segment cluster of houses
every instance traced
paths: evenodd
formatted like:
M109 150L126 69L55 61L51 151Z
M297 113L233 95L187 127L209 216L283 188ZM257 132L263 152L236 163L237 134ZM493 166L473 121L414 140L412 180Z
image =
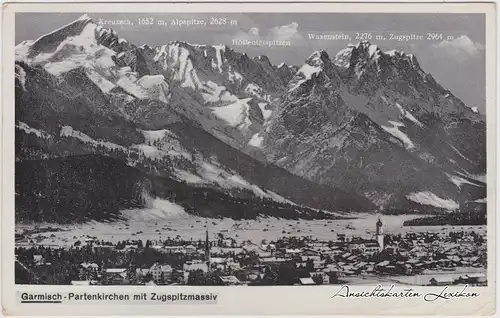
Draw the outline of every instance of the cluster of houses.
M171 240L167 242L153 241L146 243L147 247L152 248L164 255L173 256L177 255L186 261L180 267L160 261L146 268L104 268L98 264L86 262L79 264L78 279L71 284L188 284L190 274L196 271L207 273L218 273L219 284L226 285L254 284L264 279L266 271L283 263L293 264L301 273L308 272L308 277L300 277L296 283L302 285L338 283L345 276L374 275L415 275L431 271L438 272L453 272L459 267L486 268L486 246L480 242L485 238L471 232L443 233L410 232L403 235L383 235L382 224L379 219L376 225L376 234L370 238L352 237L342 234L332 235L332 240L322 241L309 237L285 237L275 242L268 242L264 240L259 244L248 241L237 243L234 239L225 237L226 233L218 233L218 238L210 241L207 234L205 242L181 241ZM467 274L457 279L438 276L428 283L434 285L463 283L482 284L485 278L479 274ZM93 244L93 248L114 248L124 252L143 249L143 242L135 241L121 242L120 247L104 242L94 241L90 239L82 244ZM39 255L33 255L37 264L43 263Z
M434 277L430 279L429 284L433 286L443 286L460 284L477 285L486 285L487 281L485 273L469 273L471 274L466 274L456 278L448 276L440 276Z

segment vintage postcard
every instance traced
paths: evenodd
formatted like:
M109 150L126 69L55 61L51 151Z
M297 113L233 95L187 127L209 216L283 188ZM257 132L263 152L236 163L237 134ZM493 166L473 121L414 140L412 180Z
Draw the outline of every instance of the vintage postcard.
M267 314L308 315L490 315L495 313L495 106L496 32L494 4L302 3L206 3L10 3L3 7L2 306L4 315L103 315Z

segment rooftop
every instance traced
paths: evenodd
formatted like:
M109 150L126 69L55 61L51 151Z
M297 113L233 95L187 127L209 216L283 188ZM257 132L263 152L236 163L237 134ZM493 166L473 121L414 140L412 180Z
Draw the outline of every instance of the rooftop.
M431 279L431 281L433 280L437 282L446 282L444 283L450 282L454 282L454 278L446 276L436 276Z
M106 273L122 273L126 271L128 269L124 268L108 268L107 270L106 268Z
M312 278L308 277L306 278L300 278L300 283L303 285L314 285L316 284Z

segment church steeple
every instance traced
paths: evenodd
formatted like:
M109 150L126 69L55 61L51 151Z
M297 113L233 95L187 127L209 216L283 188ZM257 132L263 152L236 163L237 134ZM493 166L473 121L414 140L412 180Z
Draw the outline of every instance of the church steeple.
M208 233L208 230L206 230L206 234L205 249L205 261L207 265L207 269L209 272L210 268L210 245Z
M379 218L376 224L376 235L380 235L383 234L383 224L380 219L381 218Z
M376 223L376 238L379 245L379 252L383 251L385 247L384 244L384 243L383 224L379 218L377 222Z

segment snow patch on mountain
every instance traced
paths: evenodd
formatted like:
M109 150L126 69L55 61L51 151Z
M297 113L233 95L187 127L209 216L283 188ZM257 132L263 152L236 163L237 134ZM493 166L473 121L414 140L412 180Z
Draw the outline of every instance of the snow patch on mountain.
M190 159L192 157L188 153L174 149L164 149L153 146L142 144L134 145L130 148L136 150L141 153L146 157L153 159L159 159L167 157L182 157L186 159Z
M15 76L16 78L19 82L20 83L23 90L26 91L25 82L26 84L26 73L23 68L19 65L16 64L15 69Z
M105 93L109 93L112 89L116 87L116 85L111 82L104 77L103 76L92 69L87 69L86 72L87 75L92 82L98 86L101 91Z
M243 82L244 78L243 77L239 72L235 71L232 70L232 67L229 67L228 76L229 81L230 81L233 83L239 83Z
M456 171L456 173L464 177L466 177L474 180L479 182L486 183L487 179L487 175L486 174L482 175L466 173L463 173Z
M30 51L31 45L35 42L30 40L26 40L15 46L15 59L16 61L20 61L29 62L28 56Z
M201 162L197 161L199 169L198 171L199 177L189 173L177 171L176 173L178 177L186 178L184 180L189 183L202 184L206 184L215 183L224 189L230 190L236 188L249 190L253 192L257 197L271 199L278 202L284 202L294 204L296 204L271 191L263 189L254 184L250 183L233 171L227 171L219 166L215 163L210 163L205 161Z
M146 140L146 142L154 142L160 140L161 140L167 136L170 136L175 137L175 135L170 131L166 129L161 129L163 130L141 130Z
M271 110L266 108L267 105L268 107L268 103L263 102L259 102L258 105L260 109L263 116L264 123L269 122L267 121L271 118L273 111Z
M60 135L62 137L72 137L80 140L85 143L94 145L95 146L101 146L106 148L110 150L119 150L126 151L126 148L122 146L106 141L95 140L89 136L77 130L75 130L70 126L64 126L61 128Z
M271 94L267 93L266 92L266 91L256 84L252 82L246 85L244 91L248 96L254 97L258 100L263 101L269 103L274 99Z
M377 46L373 44L372 44L368 46L368 52L369 58L375 57L374 56L377 51Z
M52 135L51 135L43 130L30 127L30 126L23 122L19 122L19 124L15 127L23 131L28 134L33 134L37 136L38 138L47 139L52 139Z
M419 127L423 127L423 124L419 121L408 111L403 108L399 103L395 103L395 104L400 111L402 115L419 126Z
M179 64L179 71L177 74L178 80L182 80L185 74L185 72L187 65L189 55L189 51L188 50L184 48L180 48L176 46L171 46L170 48L177 51L178 52L177 61L174 61Z
M321 67L316 66L312 66L308 64L304 64L298 71L295 76L295 77L299 77L295 79L294 83L291 82L292 86L287 90L292 91L298 88L303 83L311 79L313 75L317 74L321 71Z
M216 51L217 67L220 73L221 71L222 73L222 52L224 52L226 48L226 46L224 45L219 45L217 46L212 46L214 47Z
M174 169L174 174L177 179L181 181L185 181L186 183L195 184L204 184L208 183L208 182L197 175L188 171L183 170L175 168Z
M188 87L193 89L197 89L197 88L202 86L202 84L193 66L192 62L189 59L186 63L184 71L184 80L181 84L181 87Z
M81 66L81 62L77 60L74 61L70 60L64 60L66 61L57 62L53 62L45 63L44 67L47 71L53 75L58 76L63 73L68 72Z
M386 205L391 200L394 195L395 194L390 193L386 193L382 191L373 190L371 191L367 191L363 193L364 196L368 198L375 204L380 207L382 207Z
M333 61L336 66L343 68L349 68L350 64L350 60L352 52L352 47L348 47L338 52L334 58Z
M165 79L163 75L145 75L138 80L138 84L145 88L154 87L158 85L166 84Z
M146 197L143 195L144 200L145 198L147 209L134 209L122 210L121 212L123 216L130 220L142 222L154 221L167 220L171 220L188 219L193 217L186 212L183 207L177 204L170 201L158 198Z
M253 135L248 144L248 145L259 148L262 148L264 137L259 133Z
M452 149L462 158L467 161L471 163L473 163L470 159L463 155L458 149L453 146L454 145L449 144Z
M421 127L425 126L419 121L407 110L402 106L401 105L400 103L396 102L393 103L388 101L388 99L384 96L379 97L381 98L384 103L392 108L394 104L399 111L399 112L403 117L408 119L420 127Z
M131 148L136 149L146 157L153 159L161 159L162 157L167 155L168 154L164 153L157 148L152 146L141 144L139 145L135 145Z
M167 84L163 75L146 75L138 79L136 83L146 91L148 96L152 99L155 99L168 104L170 94L169 89L169 85Z
M133 145L130 149L135 149L142 153L147 157L154 159L160 159L164 157L181 157L191 161L192 157L191 154L185 149L182 146L178 140L176 135L167 129L160 130L141 130L146 140L146 144L141 144Z
M487 175L485 174L483 175L470 175L470 178L475 179L473 180L479 181L485 183L486 183L487 179Z
M252 95L258 95L261 90L261 88L257 86L257 85L253 83L249 83L245 88L245 92Z
M449 210L456 210L460 207L458 203L450 199L444 199L437 196L433 193L429 191L425 191L421 192L417 192L411 193L406 196L407 199L422 205L429 205Z
M460 190L462 185L463 184L467 184L472 185L477 187L481 187L481 185L476 184L467 180L463 178L446 173L445 173L451 182L456 185Z
M255 185L251 184L238 175L232 175L227 178L227 179L230 183L240 187L243 188L252 190L256 196L263 198L264 197L268 197L268 194L261 189Z
M209 103L222 102L233 102L238 100L238 98L232 94L227 90L225 86L222 86L210 80L205 83L206 85L205 89L201 93L204 100Z
M396 52L398 51L395 50L387 50L389 51L385 51L384 54L391 56L396 56Z
M390 134L401 141L402 141L406 149L411 149L415 147L413 143L405 133L399 130L399 127L403 127L405 125L401 123L393 121L389 121L390 124L392 124L392 127L381 125L382 129L383 129Z
M225 121L232 127L236 127L242 129L248 128L252 123L249 118L249 107L248 103L252 98L246 98L244 99L240 99L233 103L226 106L214 107L211 108L214 114L219 118Z
M132 95L140 99L144 99L148 98L148 94L146 90L141 86L138 83L137 73L131 71L130 67L124 67L117 70L118 81L115 83L122 88L127 92Z

